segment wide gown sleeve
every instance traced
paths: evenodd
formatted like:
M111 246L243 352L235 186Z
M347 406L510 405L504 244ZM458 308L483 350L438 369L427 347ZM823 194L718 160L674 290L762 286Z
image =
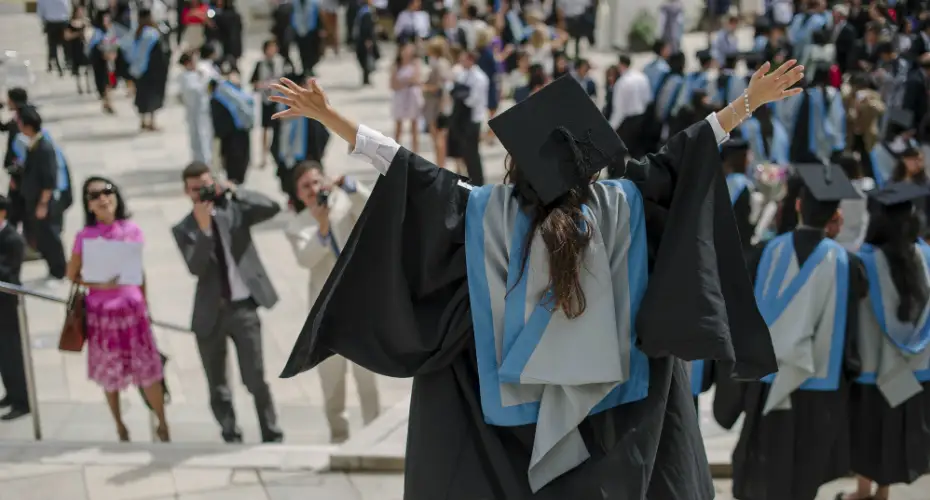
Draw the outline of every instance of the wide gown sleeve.
M768 329L756 306L726 185L714 132L709 122L702 120L672 137L660 152L627 164L626 176L637 183L645 199L646 224L653 264L648 287L637 315L636 326L641 349L649 356L658 357L671 355L687 360L717 360L721 369L739 379L756 380L778 369Z
M308 317L281 376L290 377L312 368L333 354L338 354L376 373L397 377L408 377L446 366L460 351L469 337L471 323L467 297L464 218L469 191L457 176L400 147L385 175L379 178L370 197Z

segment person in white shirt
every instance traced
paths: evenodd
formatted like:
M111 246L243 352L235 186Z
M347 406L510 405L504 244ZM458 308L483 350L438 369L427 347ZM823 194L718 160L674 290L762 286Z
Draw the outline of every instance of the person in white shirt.
M407 8L399 14L394 24L394 32L396 41L400 44L428 38L431 28L429 14L421 9L421 0L411 0Z
M362 212L370 194L369 190L349 177L342 176L335 179L328 179L323 173L319 163L305 160L294 168L295 185L298 198L305 204L306 208L297 214L287 227L286 234L299 265L310 271L309 288L309 302L312 307L334 267L341 251ZM332 443L345 442L349 436L349 425L345 415L347 360L340 356L333 356L319 365L318 370L322 386L326 416L329 423ZM351 364L361 405L364 425L371 423L381 413L375 374L357 365Z
M37 5L37 12L44 25L47 41L48 54L47 71L51 72L53 67L58 71L59 76L63 76L63 71L59 56L59 47L64 48L64 35L72 14L72 8L70 0L38 0Z
M613 107L609 121L612 128L616 130L627 146L631 157L638 158L645 154L640 136L645 124L646 110L652 100L652 90L648 79L644 73L631 67L631 60L629 56L623 54L619 59L618 67L620 76L614 85L612 101Z
M198 69L198 63L192 52L188 51L182 54L179 63L185 69L178 78L180 97L185 109L189 141L193 160L209 165L212 163L213 129L210 108L210 95L208 91L209 76Z
M482 125L488 115L488 94L489 78L476 64L478 54L464 50L460 56L459 62L462 69L456 76L451 94L453 99L453 109L450 117L447 156L456 159L460 170L463 165L472 184L481 186L484 182L483 171L479 149L480 133Z

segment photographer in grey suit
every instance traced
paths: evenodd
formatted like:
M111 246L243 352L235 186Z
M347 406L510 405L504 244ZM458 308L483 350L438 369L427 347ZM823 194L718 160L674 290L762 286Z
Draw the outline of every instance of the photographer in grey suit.
M259 258L250 233L252 226L272 218L280 211L279 205L263 195L227 184L215 182L206 163L193 162L182 173L186 193L194 203L193 211L173 228L174 236L191 274L198 278L191 327L196 337L209 388L211 408L221 427L223 439L229 443L241 442L242 436L236 422L231 393L227 380L227 337L235 344L243 383L254 397L263 442L281 442L284 435L279 428L271 394L264 375L261 327L257 307L274 307L278 298Z

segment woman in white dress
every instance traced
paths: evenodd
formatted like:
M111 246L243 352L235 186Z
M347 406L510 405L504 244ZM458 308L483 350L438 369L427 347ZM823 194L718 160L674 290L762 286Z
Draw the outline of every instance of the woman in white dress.
M392 110L392 115L395 121L395 140L400 143L404 122L408 122L410 126L411 138L411 151L418 152L418 136L417 123L420 117L423 104L423 98L421 86L421 75L420 62L416 56L416 46L412 43L407 43L398 48L398 56L392 71L391 80L391 87L393 91Z

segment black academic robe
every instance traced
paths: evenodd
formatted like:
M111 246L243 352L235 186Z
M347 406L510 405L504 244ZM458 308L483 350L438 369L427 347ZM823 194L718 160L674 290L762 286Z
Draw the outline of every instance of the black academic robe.
M751 221L751 203L752 189L747 188L742 191L733 204L733 209L736 219L736 223L744 251L749 253L753 247L751 241L755 231L755 226Z
M229 180L237 184L242 184L245 179L247 169L249 165L251 152L250 141L250 129L237 129L231 112L215 98L211 98L211 112L214 134L220 142L220 154L223 167Z
M18 296L0 293L0 373L5 391L5 396L15 408L28 409L29 405L21 342L18 312ZM20 280L21 268L24 258L25 242L12 224L7 223L0 231L0 281L17 285L21 284Z
M304 160L316 161L322 165L322 159L330 138L330 132L316 120L308 119L308 124L306 136L306 157L298 161L290 163L278 153L280 149L280 142L286 139L282 135L281 121L274 121L272 142L270 147L276 164L276 172L282 192L288 195L289 201L298 211L303 208L303 204L296 195L295 179L293 177L293 170L297 163Z
M134 104L140 114L152 113L163 108L170 62L170 51L168 47L169 41L164 37L160 37L158 42L154 44L150 52L148 65L146 71L139 77L135 79L135 86L136 90Z
M354 40L355 54L363 73L363 83L369 83L369 75L375 68L375 63L380 57L374 16L370 7L358 12L354 27L356 31Z
M850 384L857 374L859 365L855 347L858 328L858 301L867 294L868 287L861 259L849 253L849 286L843 374L837 391L817 391L797 390L791 394L791 411L774 411L763 417L762 412L769 394L770 385L763 382L725 383L717 388L714 405L715 419L725 428L732 428L740 413L746 413L739 439L733 454L733 496L741 500L814 500L821 485L847 475L850 469L849 412L848 408ZM822 230L800 229L794 232L794 247L799 264L803 264L824 237ZM755 278L762 252L760 247L749 264Z
M92 46L89 52L89 60L93 73L95 88L102 99L110 85L109 73L110 75L109 63L106 59L105 55L100 43ZM117 57L122 57L118 53Z
M640 499L711 500L715 495L697 418L691 400L686 359L727 359L741 377L757 378L776 369L767 328L755 306L746 270L740 260L740 249L713 131L705 120L673 138L661 153L628 163L626 172L643 194L651 277L636 320L641 350L651 357L648 398L588 417L579 427L592 458L533 494L528 486L527 472L536 426L498 427L485 423L481 408L466 267L465 214L470 191L462 178L401 148L385 176L381 177L310 313L282 375L295 376L337 353L378 374L413 378L405 473L405 500L547 500ZM359 303L366 304L364 314L359 314Z

